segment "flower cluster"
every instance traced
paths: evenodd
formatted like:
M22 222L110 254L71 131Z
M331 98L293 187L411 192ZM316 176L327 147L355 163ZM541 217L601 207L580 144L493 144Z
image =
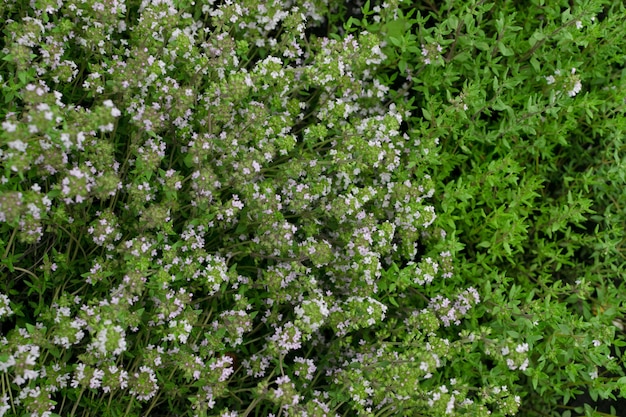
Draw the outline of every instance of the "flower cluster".
M0 293L0 319L11 316L14 313L10 305L10 300L8 296L6 294Z
M139 400L142 401L149 401L157 392L159 387L158 386L156 375L153 369L147 366L141 366L138 372L133 374L129 382L130 387L129 392Z
M422 59L425 65L440 64L444 61L441 55L443 48L437 43L433 42L428 44L421 44L421 53Z
M546 83L549 85L553 85L556 90L556 94L559 95L565 92L570 97L576 96L582 89L582 85L580 77L576 72L576 68L572 68L570 72L563 74L561 70L557 69L553 75L545 76Z
M504 343L503 345L497 348L499 352L492 351L491 347L485 350L485 354L491 355L505 362L507 367L512 370L517 370L526 371L529 366L529 360L527 354L529 347L528 343L521 343L513 346L509 343Z
M452 324L459 325L462 317L466 315L471 308L480 302L480 296L476 290L472 286L461 293L458 294L454 302L449 299L439 295L430 300L429 307L431 309L435 312L445 327L451 326Z
M93 221L91 226L87 230L92 237L93 240L97 245L102 246L113 243L120 240L123 237L119 231L119 224L116 216L110 209L102 213L99 212L95 214L98 218Z

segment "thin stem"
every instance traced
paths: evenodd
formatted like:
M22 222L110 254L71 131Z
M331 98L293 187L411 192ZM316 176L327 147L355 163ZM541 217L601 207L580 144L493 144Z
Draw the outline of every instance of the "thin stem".
M113 392L110 392L108 401L107 408L109 410L111 409L111 405L113 398Z
M55 226L59 228L65 232L70 238L80 249L84 257L84 259L89 259L86 253L80 244L78 240L74 237L72 233L71 233L66 229L62 226L58 224L55 224Z
M582 18L583 15L581 14L561 26L555 30L549 35L534 44L518 61L518 63L525 61L531 57L537 49L543 45L548 39L550 39L561 31L569 26L573 25Z
M85 390L84 386L79 393L79 394L74 405L70 414L70 417L73 417L75 414L81 399L84 391L86 391Z
M7 258L8 255L13 243L13 241L17 233L17 228L14 228L6 248L5 251L3 258Z
M9 393L11 408L14 414L16 415L15 403L13 398L12 391L10 388L10 384L8 378L8 373L4 372L2 376L2 392L7 392Z
M160 397L163 391L164 390L159 390L152 400L148 408L145 412L145 415L151 415L150 412L157 404ZM173 370L168 380L171 380L173 376L174 370Z
M253 400L248 407L244 412L242 415L244 417L248 416L254 409L259 402L260 402L260 398L257 398Z
M128 417L129 414L131 410L131 407L135 398L135 395L133 394L128 404L124 414L123 417Z
M38 279L38 277L32 272L28 270L24 269L23 268L14 266L13 268L18 271L20 271L27 274L31 276L35 279Z

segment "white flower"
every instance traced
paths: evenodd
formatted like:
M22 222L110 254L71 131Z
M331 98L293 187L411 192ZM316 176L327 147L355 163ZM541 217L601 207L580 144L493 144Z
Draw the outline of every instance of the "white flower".
M2 128L7 132L11 133L16 131L17 125L12 123L8 121L6 121L2 123Z
M0 417L4 416L4 415L11 407L9 404L9 399L8 395L4 394L2 398L0 398Z
M8 142L8 146L12 149L19 150L17 151L25 152L27 148L28 144L25 143L18 139L14 141Z
M527 359L525 359L523 363L520 365L519 369L522 371L524 371L528 369L529 364L529 360Z
M510 370L516 370L517 368L516 364L515 363L512 359L507 359L506 363Z
M0 361L0 372L4 373L5 372L12 366L14 366L16 362L15 359L16 358L12 355L11 355L5 360L7 361Z
M582 89L582 85L580 81L578 80L576 80L574 86L568 93L569 96L572 97L576 96L581 90Z
M8 297L4 294L0 293L0 318L7 317L13 314L13 311L10 306L10 301Z

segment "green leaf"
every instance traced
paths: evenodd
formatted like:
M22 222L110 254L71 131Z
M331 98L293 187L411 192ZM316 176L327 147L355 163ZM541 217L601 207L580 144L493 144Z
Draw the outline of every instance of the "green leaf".
M403 74L406 73L407 65L407 64L406 60L402 59L403 60L400 60L398 65L399 69Z
M535 45L537 42L542 40L545 39L545 36L541 31L537 30L531 36L528 41L531 47Z
M620 397L625 398L626 398L626 377L622 377L618 379L617 384L620 390Z
M359 27L361 26L361 22L357 19L351 16L345 24L344 22L344 29L348 31L348 30L353 29L351 30L356 30L356 28L352 28L352 26Z
M23 71L22 71L18 73L18 78L22 84L26 84L27 80L26 78L28 75L28 73Z
M193 163L194 156L190 153L184 157L183 162L187 168L190 168L194 166L194 161Z
M362 12L364 16L368 16L368 15L370 11L370 0L367 0L365 4L362 9Z
M15 272L14 266L13 265L13 261L11 256L7 256L0 264L6 266L11 273Z
M514 52L502 42L498 42L497 45L498 48L500 52L503 56L510 56L514 55Z
M454 56L453 60L456 61L461 62L465 62L471 59L472 59L472 55L469 54L469 52L465 51L458 53Z
M49 352L54 358L58 359L61 357L61 353L58 347L54 346L50 346L52 347L49 347Z
M393 306L398 307L399 307L399 305L394 297L389 297L389 301Z
M243 222L240 222L237 227L235 231L236 234L241 234L247 230L248 228L248 224Z
M396 19L385 24L385 28L386 30L387 36L399 38L403 36L405 31L405 19Z
M402 38L397 38L399 37L390 36L389 39L394 46L398 46L399 47L401 46L403 42L402 43Z
M453 30L457 28L459 24L459 20L456 15L452 15L450 16L449 16L446 22L449 28Z

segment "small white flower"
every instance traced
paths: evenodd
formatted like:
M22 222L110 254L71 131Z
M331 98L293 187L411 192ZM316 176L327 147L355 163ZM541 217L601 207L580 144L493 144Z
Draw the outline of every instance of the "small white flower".
M8 121L6 121L2 123L2 127L5 131L10 133L15 131L17 127L17 125L12 123Z
M516 348L516 352L521 353L528 352L529 348L529 345L526 343L522 343L524 344L519 344Z
M510 370L516 370L517 368L516 364L515 363L512 359L507 359L506 363Z
M0 318L5 317L7 317L13 314L13 311L10 306L10 302L9 297L2 293L0 293Z
M17 150L21 152L25 152L27 148L28 144L23 142L19 139L14 141L8 142L8 146L12 149L13 149Z
M569 96L572 97L576 96L582 89L582 85L580 81L577 80L574 85L574 86L568 93Z
M529 364L529 360L527 359L525 359L523 363L520 365L519 369L522 371L524 371L528 369Z

